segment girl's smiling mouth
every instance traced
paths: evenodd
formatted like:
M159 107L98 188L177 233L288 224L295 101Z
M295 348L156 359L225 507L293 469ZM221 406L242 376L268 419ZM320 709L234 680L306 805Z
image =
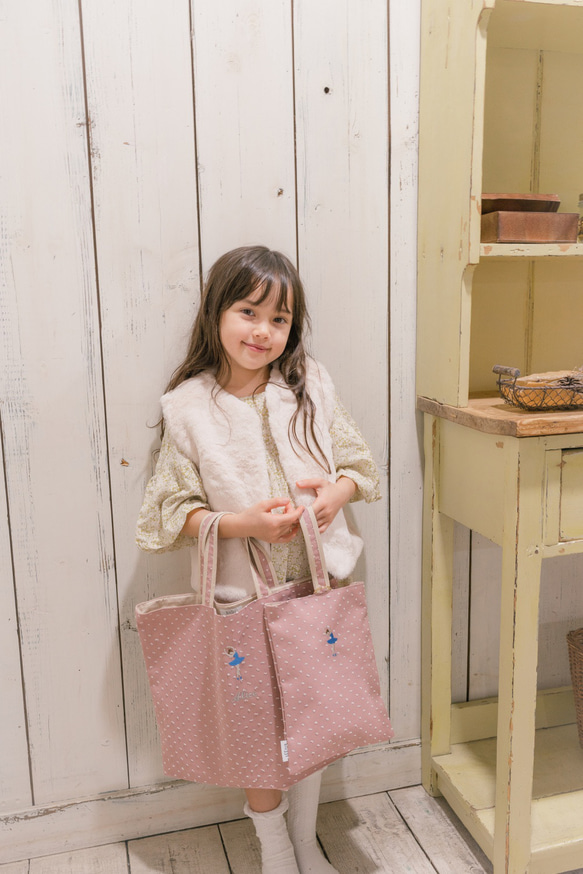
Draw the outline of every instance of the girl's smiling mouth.
M259 345L256 344L246 343L244 341L244 345L249 349L253 351L260 352L267 352L269 348Z

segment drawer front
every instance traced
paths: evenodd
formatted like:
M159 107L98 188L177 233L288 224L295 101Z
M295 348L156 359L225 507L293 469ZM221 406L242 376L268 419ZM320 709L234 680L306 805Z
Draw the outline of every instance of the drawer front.
M583 539L583 448L581 449L563 450L561 454L561 464L559 518L559 541L566 541Z

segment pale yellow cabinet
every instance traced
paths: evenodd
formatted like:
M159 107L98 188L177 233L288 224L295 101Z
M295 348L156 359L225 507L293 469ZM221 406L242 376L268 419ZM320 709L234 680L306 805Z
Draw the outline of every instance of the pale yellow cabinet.
M572 368L583 364L583 244L480 244L481 192L534 192L559 194L562 211L575 212L583 183L583 0L548 2L528 0L422 0L419 215L418 395L425 425L423 780L428 791L442 793L494 863L494 874L559 873L583 866L583 753L578 744L571 687L537 691L538 609L542 558L583 552L583 412L529 413L505 405L495 394L494 364L511 365L527 372ZM503 547L498 698L451 704L453 531L455 520Z

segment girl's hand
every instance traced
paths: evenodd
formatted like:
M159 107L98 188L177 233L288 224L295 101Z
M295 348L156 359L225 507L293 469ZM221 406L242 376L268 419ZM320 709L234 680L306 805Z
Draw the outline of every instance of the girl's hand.
M340 509L346 505L356 490L356 485L350 478L342 476L335 484L323 478L315 478L299 481L295 484L302 489L313 489L317 495L312 507L318 524L319 533L324 533L332 522Z
M253 537L271 543L287 543L295 537L299 528L299 520L304 507L294 508L290 500L286 498L276 498L260 502L237 514L228 515L223 517L219 525L219 537ZM285 508L283 512L275 513L271 511L280 507Z

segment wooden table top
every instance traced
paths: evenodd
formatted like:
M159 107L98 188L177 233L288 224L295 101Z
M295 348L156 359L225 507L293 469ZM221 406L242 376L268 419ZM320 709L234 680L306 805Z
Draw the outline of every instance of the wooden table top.
M421 396L417 397L417 407L424 412L485 432L518 437L527 437L579 433L583 433L583 410L563 411L529 411L506 404L499 396L482 396L470 398L468 407L456 407L441 403Z

